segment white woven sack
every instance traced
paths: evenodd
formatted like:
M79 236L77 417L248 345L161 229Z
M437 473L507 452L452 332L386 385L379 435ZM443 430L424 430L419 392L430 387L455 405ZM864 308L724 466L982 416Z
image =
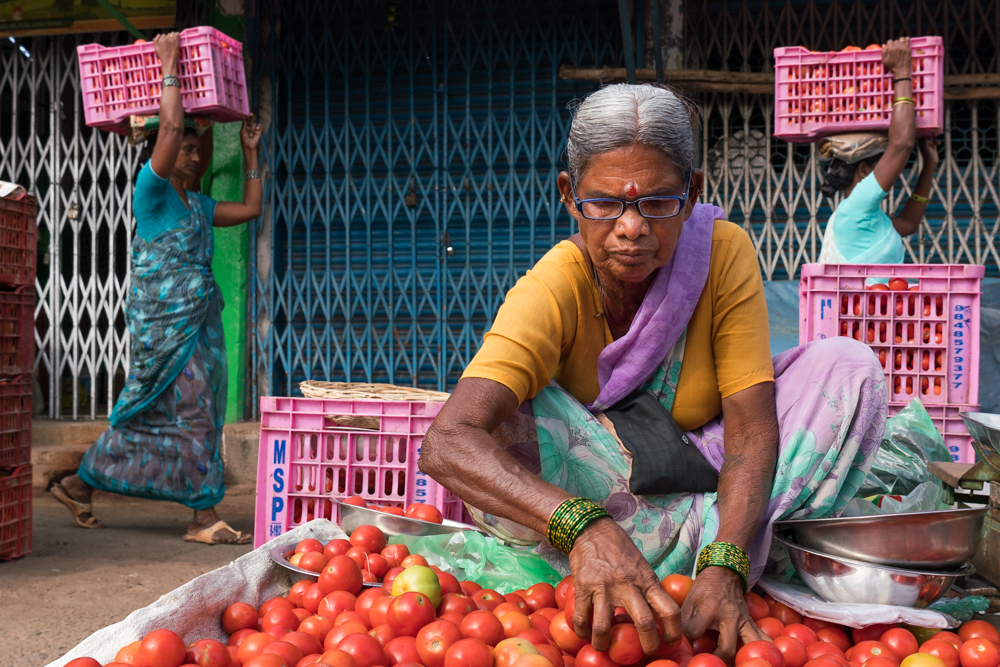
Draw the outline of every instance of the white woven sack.
M332 539L346 539L347 535L335 524L325 519L318 519L290 531L225 566L207 573L164 595L151 605L134 611L122 621L97 631L47 667L61 667L71 660L80 657L91 657L104 664L112 661L119 650L156 629L169 629L179 634L188 645L200 639L215 639L225 643L228 638L221 625L221 614L230 604L240 601L259 607L267 599L287 594L291 586L290 571L274 563L270 557L270 549L279 544L295 543L309 537L325 542Z

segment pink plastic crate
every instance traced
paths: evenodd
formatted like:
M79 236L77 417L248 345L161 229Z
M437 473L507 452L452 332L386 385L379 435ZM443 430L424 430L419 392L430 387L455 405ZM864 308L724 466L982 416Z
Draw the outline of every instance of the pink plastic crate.
M254 539L258 546L313 518L325 518L339 522L338 506L332 501L358 494L373 504L404 507L417 501L436 505L447 519L462 520L464 505L452 493L418 470L417 463L423 436L444 403L261 397L261 423ZM378 417L378 431L337 426L326 416L357 415Z
M938 430L943 435L945 443L954 462L963 463L976 463L976 454L971 444L972 439L958 413L965 412L975 412L979 410L979 405L966 405L930 404L924 406ZM907 403L890 403L889 410L890 416L897 414Z
M34 365L34 317L35 289L34 285L24 285L12 291L0 291L0 377L33 373Z
M10 560L30 553L32 546L32 466L27 464L10 471L0 469L0 560Z
M30 375L23 375L15 378L0 378L0 469L8 469L30 463L31 428L32 418L32 391Z
M986 269L978 265L869 265L805 264L802 269L800 285L800 343L842 335L852 337L869 345L879 358L885 371L890 403L906 403L916 396L927 407L933 404L969 405L978 403L980 308L980 284ZM866 285L894 277L908 279L911 291L876 291L866 289Z
M880 50L865 50L845 52L812 52L800 46L775 48L775 136L791 142L806 143L831 134L856 131L884 131L888 129L892 111L893 91L891 72L884 72ZM944 116L943 90L944 58L943 40L939 36L911 38L913 98L915 102L917 136L935 136L943 132Z
M105 47L95 44L78 46L81 86L86 125L125 134L129 115L158 114L161 91L161 64L152 42L114 47ZM210 27L198 27L184 30L180 35L179 75L183 108L187 114L207 116L221 122L240 121L250 113L241 43Z
M18 198L0 198L0 285L7 286L29 285L34 290L36 268L37 236L36 222L37 212L36 197L26 194Z

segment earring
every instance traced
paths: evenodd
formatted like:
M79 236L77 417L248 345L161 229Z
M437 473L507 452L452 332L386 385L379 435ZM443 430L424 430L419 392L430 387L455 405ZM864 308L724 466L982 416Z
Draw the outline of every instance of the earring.
M566 200L566 198L564 194L562 196L561 194L560 202L565 202Z

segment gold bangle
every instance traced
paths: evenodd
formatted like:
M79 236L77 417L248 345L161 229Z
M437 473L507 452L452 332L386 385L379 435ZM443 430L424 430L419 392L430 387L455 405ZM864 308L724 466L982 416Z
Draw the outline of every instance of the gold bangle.
M910 195L910 200L920 203L925 204L929 203L929 199L925 197L919 195L915 193Z
M915 100L910 97L899 97L894 99L892 106L894 107L900 104L908 103L915 106Z

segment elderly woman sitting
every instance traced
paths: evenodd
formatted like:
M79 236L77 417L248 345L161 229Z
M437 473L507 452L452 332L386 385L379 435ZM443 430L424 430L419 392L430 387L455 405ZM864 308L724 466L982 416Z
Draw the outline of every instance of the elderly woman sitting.
M731 659L738 642L766 638L751 620L742 595L764 570L771 541L771 524L780 518L825 516L842 508L853 496L876 454L885 423L887 398L882 368L868 347L847 338L818 341L770 358L766 302L754 247L747 235L712 205L698 204L703 175L692 166L693 140L688 108L670 91L650 85L614 85L584 99L572 123L568 143L569 173L559 174L561 197L581 232L555 246L510 290L483 345L424 439L419 467L464 500L482 528L503 539L533 549L575 578L575 631L606 650L615 606L626 608L639 629L644 651L653 655L659 643L719 630L718 656ZM698 574L681 610L660 586L659 579L671 573ZM664 621L665 634L658 633L654 613Z

